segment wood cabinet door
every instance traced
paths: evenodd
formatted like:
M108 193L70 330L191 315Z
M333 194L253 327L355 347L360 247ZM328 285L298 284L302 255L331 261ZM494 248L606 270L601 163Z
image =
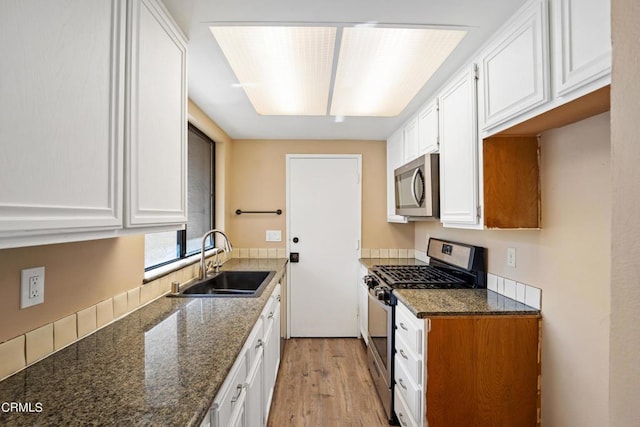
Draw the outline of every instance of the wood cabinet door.
M421 155L438 151L439 146L438 109L437 100L434 100L419 112L418 119L419 137L418 154Z
M162 4L156 0L132 0L129 4L129 65L128 74L129 86L128 97L130 121L127 128L127 210L126 223L127 227L185 223L187 216L187 137L186 40Z
M20 246L11 240L19 237L75 231L115 229L122 227L122 191L124 60L125 2L121 0L51 0L43 2L10 1L0 3L0 75L4 83L0 87L0 247ZM30 244L39 244L37 239Z
M554 60L554 85L556 97L566 96L600 79L604 78L597 86L589 89L591 91L610 83L611 59L611 25L610 0L554 0L552 11L552 29L554 44L553 56Z
M463 73L439 95L440 161L440 185L441 221L446 225L452 226L459 225L476 225L478 221L478 153L477 118L477 98L475 70Z
M548 8L546 0L538 0L530 4L514 16L513 20L502 31L482 58L483 106L484 115L483 130L492 128L549 101L549 65Z

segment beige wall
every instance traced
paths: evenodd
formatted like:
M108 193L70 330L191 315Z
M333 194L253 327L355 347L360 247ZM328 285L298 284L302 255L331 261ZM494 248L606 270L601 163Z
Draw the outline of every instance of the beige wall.
M611 308L611 353L610 376L611 426L640 426L640 336L640 224L638 220L640 209L640 106L640 82L637 73L640 68L640 25L640 3L636 0L612 0L613 71L612 78L612 186L613 190Z
M2 319L0 323L0 342L4 341L83 309L123 292L141 285L144 271L144 236L129 236L125 237L91 241L0 250L0 311ZM20 309L20 269L45 266L45 303L25 309Z
M488 247L488 272L542 288L543 337L542 352L542 426L589 426L598 427L608 425L609 353L611 206L610 167L610 115L606 113L572 125L544 133L541 142L542 229L538 231L474 231L442 228L439 224L416 224L416 249L425 250L426 236L442 237ZM506 265L506 247L515 247L517 251L517 265L514 269Z
M306 141L286 140L234 140L229 178L231 180L229 213L233 213L236 209L251 210L273 210L286 208L286 154L362 154L363 185L362 190L362 248L413 248L413 224L391 224L386 222L386 176L386 143L382 141L324 141L310 140ZM237 247L248 248L285 247L286 231L286 211L281 216L273 215L231 215L228 230L233 243ZM265 233L267 229L282 230L283 241L279 243L265 243Z

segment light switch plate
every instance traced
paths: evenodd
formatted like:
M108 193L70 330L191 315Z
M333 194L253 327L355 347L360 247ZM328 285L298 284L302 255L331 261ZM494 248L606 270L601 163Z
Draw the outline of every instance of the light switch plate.
M507 249L507 266L515 268L516 266L516 248L510 247L508 248Z
M21 309L23 309L35 305L40 304L44 302L44 287L45 271L44 267L34 267L36 268L23 269L21 272Z
M281 242L282 240L282 234L281 230L266 230L266 241L269 242Z

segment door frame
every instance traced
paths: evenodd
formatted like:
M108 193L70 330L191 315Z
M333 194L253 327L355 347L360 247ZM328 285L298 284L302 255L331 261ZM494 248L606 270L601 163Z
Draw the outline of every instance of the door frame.
M357 195L359 202L357 205L358 228L357 233L358 238L357 242L356 255L358 259L361 257L362 239L362 187L363 183L362 174L362 154L286 154L286 173L285 177L286 183L286 208L285 212L286 228L286 255L289 259L290 249L290 215L289 215L291 203L290 196L290 186L289 182L290 172L290 161L296 159L357 159L358 186ZM292 264L288 261L287 266L287 287L286 310L287 319L286 326L286 339L291 338L291 294L292 278L290 269ZM358 282L354 282L352 286L357 286Z

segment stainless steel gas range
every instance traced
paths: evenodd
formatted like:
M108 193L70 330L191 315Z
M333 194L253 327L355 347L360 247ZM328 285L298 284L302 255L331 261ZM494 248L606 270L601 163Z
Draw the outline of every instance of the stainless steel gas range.
M429 260L428 264L414 265L375 265L364 278L369 290L368 313L368 362L370 371L390 424L398 424L394 412L393 392L395 333L394 329L396 300L393 290L402 289L463 289L486 288L485 248L430 238L427 250Z

